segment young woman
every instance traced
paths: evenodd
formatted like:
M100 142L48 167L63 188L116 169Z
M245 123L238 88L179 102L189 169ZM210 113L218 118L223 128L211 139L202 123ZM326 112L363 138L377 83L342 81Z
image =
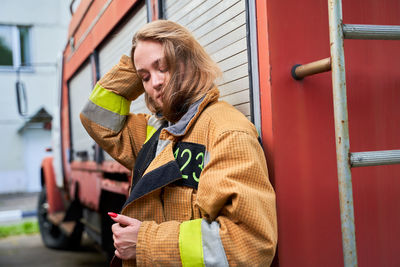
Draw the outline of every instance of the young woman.
M218 101L219 93L214 83L221 71L187 29L171 21L159 20L146 25L134 35L131 58L126 56L98 82L81 114L81 120L90 135L112 156L123 165L132 170L132 188L121 214L108 213L116 223L112 227L116 257L122 259L125 266L268 266L274 257L277 239L275 195L269 180L264 153L259 143L256 129L242 114L226 102ZM138 114L129 114L130 102L145 92L146 105L154 115Z

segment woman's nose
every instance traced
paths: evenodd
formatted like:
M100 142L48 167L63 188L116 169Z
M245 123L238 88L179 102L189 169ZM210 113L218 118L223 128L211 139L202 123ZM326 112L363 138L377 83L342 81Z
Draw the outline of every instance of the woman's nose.
M152 85L154 89L159 90L162 88L164 80L163 76L160 74L154 74L156 75L152 75Z

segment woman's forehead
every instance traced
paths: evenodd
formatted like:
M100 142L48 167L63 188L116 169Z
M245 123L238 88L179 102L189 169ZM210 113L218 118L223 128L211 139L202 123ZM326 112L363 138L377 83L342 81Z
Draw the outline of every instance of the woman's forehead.
M144 40L138 42L134 52L134 59L133 59L136 69L147 68L148 68L153 64L156 62L160 62L164 57L164 53L162 44L156 41L148 40Z

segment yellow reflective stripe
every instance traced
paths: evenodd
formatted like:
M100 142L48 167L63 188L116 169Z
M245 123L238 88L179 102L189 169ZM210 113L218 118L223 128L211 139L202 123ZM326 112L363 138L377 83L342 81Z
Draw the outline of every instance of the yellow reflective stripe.
M127 115L129 114L130 106L130 101L129 101L123 97L112 92L108 90L107 90L97 83L94 89L89 98L93 103L105 109L121 115Z
M179 239L179 246L181 261L183 267L192 266L205 266L204 264L203 253L202 242L201 225L202 219L193 220L182 222L180 226Z
M146 139L144 143L146 143L152 136L157 130L155 127L148 125L147 126L147 130Z

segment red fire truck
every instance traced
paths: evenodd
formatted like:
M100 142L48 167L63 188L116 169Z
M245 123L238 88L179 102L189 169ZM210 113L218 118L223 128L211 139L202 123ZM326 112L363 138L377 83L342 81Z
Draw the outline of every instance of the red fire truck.
M343 1L331 0L287 1L269 0L146 0L81 0L80 5L73 15L69 26L68 41L63 54L60 112L60 151L55 149L53 157L44 159L42 166L42 192L39 205L39 219L41 232L45 245L56 248L69 248L78 245L83 230L107 251L112 251L111 222L106 211L114 211L125 202L130 184L130 171L118 164L89 137L80 123L79 115L96 81L117 63L122 54L129 54L132 36L143 24L156 19L169 19L188 27L222 69L223 77L218 81L222 99L232 104L253 122L261 135L272 183L276 191L279 239L274 266L400 266L400 211L400 166L391 164L399 163L400 133L400 67L400 27L400 0L361 0ZM131 112L147 112L142 96L131 105Z

